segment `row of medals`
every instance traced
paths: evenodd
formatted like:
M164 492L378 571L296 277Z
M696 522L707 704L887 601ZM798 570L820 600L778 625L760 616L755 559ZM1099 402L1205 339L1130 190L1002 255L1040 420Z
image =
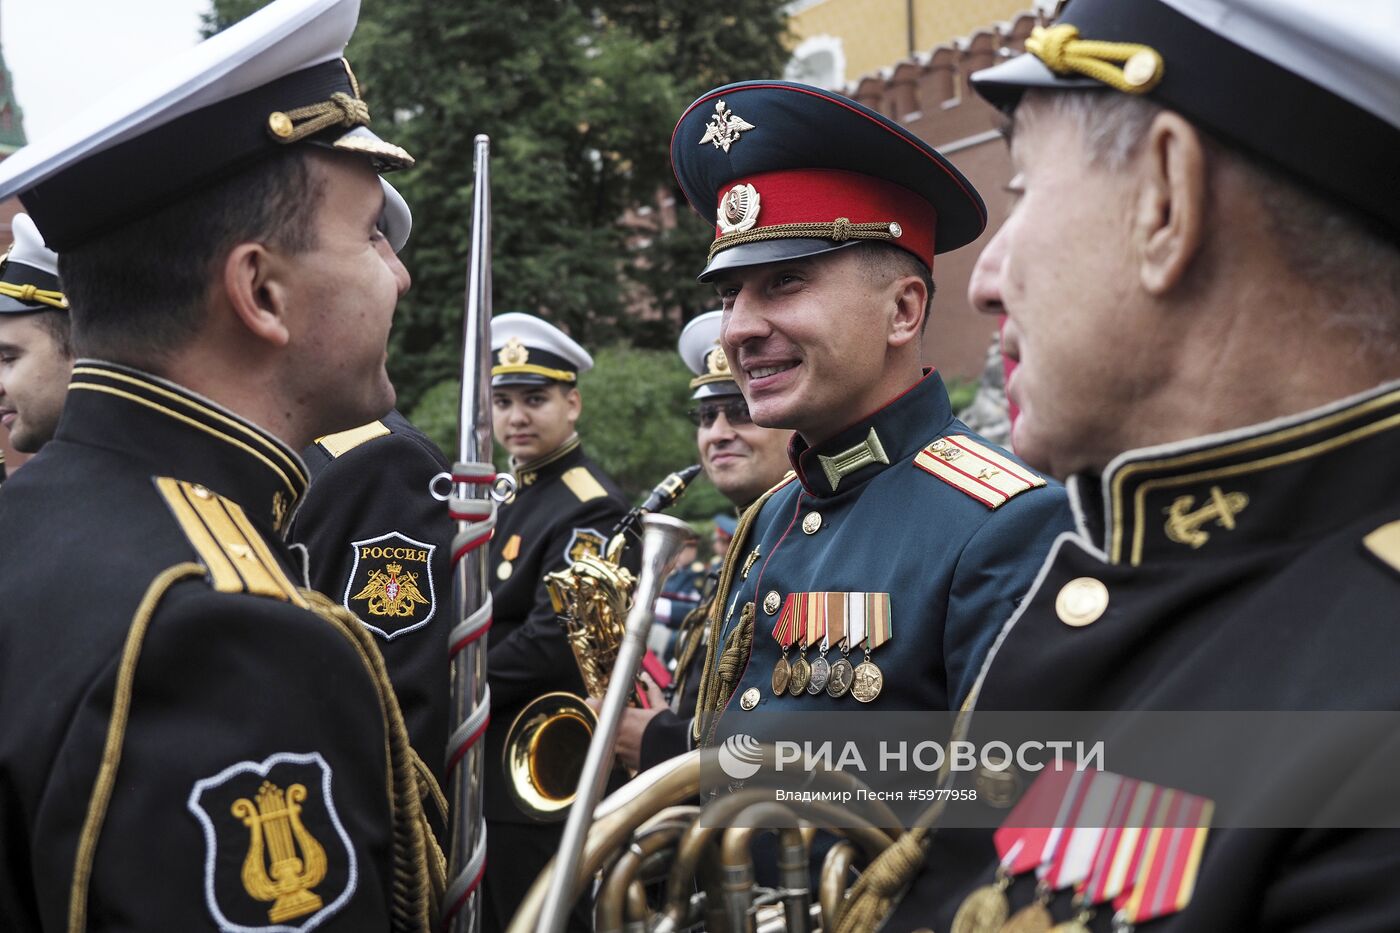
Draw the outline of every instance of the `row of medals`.
M859 702L868 703L879 697L883 684L883 673L868 656L854 667L844 654L832 665L822 655L809 663L804 653L790 664L785 653L776 663L772 673L771 686L775 696L789 695L795 697L803 694L818 695L824 691L833 698L844 697L849 691Z
M1056 924L1047 906L1048 897L1045 892L1038 892L1036 901L1011 915L1006 892L1010 879L1000 874L996 882L974 890L959 907L952 924L951 933L1091 933L1087 923L1092 917L1092 911L1082 909L1075 918Z

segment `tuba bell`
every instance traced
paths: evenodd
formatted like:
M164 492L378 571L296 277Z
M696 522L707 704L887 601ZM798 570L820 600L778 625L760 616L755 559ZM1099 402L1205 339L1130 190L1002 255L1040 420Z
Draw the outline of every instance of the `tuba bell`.
M642 505L628 513L615 530L604 555L584 555L567 568L547 575L544 581L554 609L560 619L589 697L604 698L623 642L628 612L635 601L651 607L668 570L693 532L681 521L643 523L641 516L658 511L676 500L700 468L694 465L667 477ZM507 735L503 763L509 794L519 810L539 822L563 821L573 801L590 742L597 730L598 716L583 699L572 693L557 690L533 700L517 715ZM641 537L643 570L656 570L656 592L636 593L639 579L620 563L638 523L645 527ZM634 685L628 696L630 706L645 706L644 693Z

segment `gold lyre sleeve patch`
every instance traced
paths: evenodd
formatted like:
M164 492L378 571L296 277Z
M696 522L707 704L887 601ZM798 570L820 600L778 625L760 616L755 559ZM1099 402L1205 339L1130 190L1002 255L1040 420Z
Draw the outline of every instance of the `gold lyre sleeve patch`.
M261 535L248 519L240 506L201 485L166 477L157 477L154 483L207 570L211 585L219 592L253 594L305 606L305 602Z
M962 435L953 435L936 439L915 456L914 465L994 510L1012 498L1031 489L1045 486L1047 481L1037 473L1015 462L996 450Z
M1368 551L1397 572L1400 572L1400 521L1395 521L1381 526L1364 537L1363 542Z
M259 761L242 761L195 783L186 805L204 829L206 844L204 891L207 908L220 929L263 930L311 929L342 909L353 898L358 879L356 856L333 800L330 766L320 754L284 752Z
M337 458L366 442L392 433L380 420L362 426L316 439L315 443L323 448L333 458Z
M582 502L606 496L607 492L585 467L579 466L570 469L563 473L561 479L570 490Z

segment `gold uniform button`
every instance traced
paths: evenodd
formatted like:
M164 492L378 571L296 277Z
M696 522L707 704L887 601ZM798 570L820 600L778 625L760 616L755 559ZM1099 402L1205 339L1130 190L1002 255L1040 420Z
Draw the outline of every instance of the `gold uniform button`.
M292 121L286 113L279 111L275 111L268 116L268 129L275 137L283 139L290 137L294 131L294 126Z
M1159 68L1159 57L1151 51L1141 50L1132 55L1123 66L1123 76L1126 83L1135 88L1140 88L1152 82L1157 77Z
M1063 623L1075 627L1087 626L1098 620L1104 613L1109 603L1109 593L1107 587L1100 581L1091 577L1081 577L1070 581L1062 587L1057 597L1055 606L1058 617Z
M510 560L504 560L498 565L497 574L497 578L501 581L505 581L509 579L513 572L513 566Z
M758 703L760 698L760 692L758 688L754 687L749 687L742 695L740 701L741 707L746 711L754 709Z
M822 526L822 517L820 513L814 511L806 514L802 521L802 530L809 535L815 534Z
M776 614L781 604L781 596L775 591L770 591L764 596L763 607L765 613L771 615Z
M1016 801L1019 794L1020 786L1018 775L1014 767L999 771L983 766L974 778L979 801L996 809L1007 809Z
M191 492L197 497L201 499L207 499L211 498L212 494L208 488L202 485L195 484L191 486Z

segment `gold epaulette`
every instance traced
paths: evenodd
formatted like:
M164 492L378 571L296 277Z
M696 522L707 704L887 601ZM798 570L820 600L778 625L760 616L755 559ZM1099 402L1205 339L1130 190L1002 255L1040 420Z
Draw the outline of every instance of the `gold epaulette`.
M565 471L560 478L581 502L587 502L597 498L606 496L607 492L585 466L578 466Z
M238 504L215 493L201 485L166 477L156 477L156 486L206 569L210 583L216 591L228 593L248 593L272 598L302 606L306 603L261 536Z
M1364 537L1363 543L1370 552L1394 570L1400 573L1400 521L1394 521L1381 526Z
M317 438L315 443L326 451L333 458L337 458L366 442L392 433L381 421L375 421L346 431Z
M1047 480L1028 468L1017 463L994 449L961 434L937 438L914 457L914 465L990 508L996 509L1012 498L1031 489L1046 486Z

